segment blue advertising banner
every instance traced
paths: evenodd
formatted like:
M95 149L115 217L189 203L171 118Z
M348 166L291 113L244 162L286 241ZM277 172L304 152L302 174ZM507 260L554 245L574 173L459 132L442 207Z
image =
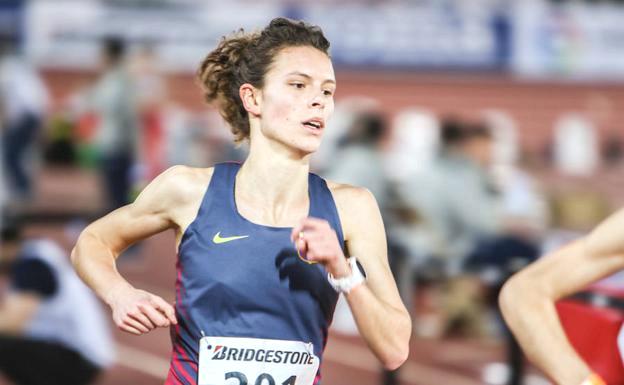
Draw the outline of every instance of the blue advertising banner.
M503 67L509 55L509 18L497 7L491 6L494 0L448 1L433 0L402 3L321 3L311 2L289 5L279 1L266 2L232 1L173 1L141 2L139 6L130 2L58 0L53 2L45 1L32 1L28 8L28 52L38 64L49 67L90 68L97 62L98 42L103 35L118 34L133 44L148 40L154 47L164 68L174 71L192 71L204 55L217 44L220 37L242 27L248 30L259 29L276 16L286 16L304 20L321 26L332 43L331 53L336 64L359 67L458 68L490 69Z
M0 39L5 40L9 40L15 43L21 43L24 38L24 27L25 1L17 0L6 0L4 1L0 1Z
M494 69L504 67L508 56L510 39L509 32L509 18L501 8L489 6L487 1L423 1L410 3L388 4L381 3L367 4L357 4L327 7L319 6L305 8L302 12L305 19L321 26L332 43L332 55L335 63L355 66L380 66L451 69Z

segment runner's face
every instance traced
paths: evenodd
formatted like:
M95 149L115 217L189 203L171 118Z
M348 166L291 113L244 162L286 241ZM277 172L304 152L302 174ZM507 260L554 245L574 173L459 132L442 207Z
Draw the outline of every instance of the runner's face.
M261 130L264 135L300 152L306 154L312 153L318 149L327 121L333 112L334 108L334 94L336 86L333 68L330 58L323 52L312 47L289 47L281 50L277 55L265 78L265 85L262 91L261 120Z

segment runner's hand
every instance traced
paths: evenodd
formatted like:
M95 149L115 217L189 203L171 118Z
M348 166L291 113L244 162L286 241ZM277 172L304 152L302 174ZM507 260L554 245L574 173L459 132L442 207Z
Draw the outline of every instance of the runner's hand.
M125 285L121 289L117 289L110 297L108 302L112 310L114 322L120 330L133 334L138 335L144 334L158 327L168 327L172 324L177 324L174 310L172 306L160 297L145 291L137 289L129 285Z
M299 224L294 227L291 234L291 239L303 257L310 262L317 262L323 264L329 273L338 278L351 275L351 270L340 245L336 233L326 220L309 217L301 220Z

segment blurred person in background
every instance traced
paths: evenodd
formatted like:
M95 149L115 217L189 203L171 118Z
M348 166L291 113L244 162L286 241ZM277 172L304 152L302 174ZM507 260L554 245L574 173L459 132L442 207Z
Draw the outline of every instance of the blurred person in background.
M107 198L107 211L129 204L133 179L132 173L135 162L140 151L140 137L136 91L133 78L130 73L125 62L126 44L120 37L107 37L102 44L102 72L99 78L87 95L87 109L94 113L97 121L94 140L99 159L99 165Z
M130 66L131 74L136 86L136 100L140 124L142 143L141 156L141 179L148 181L160 174L167 166L166 138L167 110L169 102L166 81L158 66L159 61L153 44L146 42L133 57Z
M502 333L505 341L506 361L503 365L493 362L485 366L482 372L483 378L510 385L519 385L523 383L525 368L524 357L519 345L502 320L497 304L498 295L504 282L513 274L536 259L548 232L546 230L549 218L548 205L540 186L526 169L527 165L526 158L519 158L509 148L504 136L504 128L491 121L488 126L494 135L496 148L493 164L491 168L496 186L501 195L501 231L497 236L480 241L478 245L467 257L463 268L465 272L476 276L484 290L484 300L492 315L490 332Z
M605 383L580 356L569 341L561 325L555 306L556 301L573 294L606 277L624 269L624 238L621 234L624 227L624 210L620 210L605 220L587 235L571 242L549 253L515 275L507 281L500 295L500 306L506 322L517 338L528 358L542 370L557 384L605 385ZM622 355L623 341L618 341Z
M423 224L430 232L429 242L422 245L423 251L445 275L458 273L465 257L475 248L479 240L497 235L500 228L500 215L501 197L488 170L490 165L492 140L487 128L470 126L458 120L446 118L442 123L440 132L441 146L437 157L428 169L408 183L399 186L398 191L401 200L418 212Z
M172 327L173 354L166 384L193 384L199 382L220 382L232 375L223 361L210 359L219 346L244 345L244 349L287 350L309 358L302 366L282 358L281 365L262 364L262 373L247 361L235 361L239 372L261 382L270 376L280 383L320 384L320 365L338 295L345 294L361 335L383 366L394 370L408 358L411 321L402 303L388 265L383 222L374 197L366 189L330 182L310 173L309 158L320 145L325 124L334 110L335 74L328 54L329 44L319 27L278 17L260 32L248 34L241 32L225 38L203 61L198 73L206 101L216 104L238 141L249 140L250 153L243 163L222 163L209 168L173 167L156 178L133 202L92 223L82 233L71 256L78 273L111 308L115 324L125 332L140 335L159 327ZM131 285L116 269L116 258L128 245L168 229L175 229L178 254L178 291L175 309L161 298Z
M102 371L113 362L113 346L109 328L100 305L95 297L75 274L63 249L54 240L43 238L22 239L22 228L13 221L13 225L4 227L2 232L1 259L2 271L8 272L8 291L0 299L0 372L15 384L44 385L78 385L92 383Z
M382 212L387 204L388 192L388 182L384 172L382 159L380 151L380 143L385 131L385 124L384 117L378 113L360 113L343 139L339 141L339 146L325 175L329 179L360 186L369 190L375 197Z
M385 118L379 113L362 112L355 120L343 139L339 143L336 154L324 176L329 179L363 187L368 189L376 199L383 216L389 203L389 182L383 168L383 160L380 151L380 143L386 130ZM332 325L332 329L349 334L357 334L357 326L346 302L341 295L338 302ZM384 384L389 385L398 383L398 378L393 371L384 371ZM395 254L391 254L389 260L391 269L400 288L400 284L393 261Z
M511 265L518 264L517 257L531 261L537 256L539 238L533 236L532 227L521 215L531 216L523 211L532 201L532 192L525 191L526 181L518 177L519 173L507 173L508 177L501 182L491 173L494 165L493 152L494 140L490 127L480 123L476 124L447 118L441 125L441 147L438 157L424 173L398 189L400 200L415 211L420 221L419 225L428 236L413 234L422 240L417 245L420 249L409 253L423 258L415 265L419 275L433 281L434 286L431 295L437 298L440 313L422 314L417 320L419 324L418 329L425 335L437 336L454 331L480 335L488 332L484 309L490 304L494 310L494 302L488 304L487 287L495 292L506 276L506 269Z
M501 224L501 195L490 173L494 143L491 133L487 127L450 119L442 122L441 129L441 151L424 177L420 191L415 193L422 201L417 206L425 226L428 226L433 235L428 250L430 258L422 267L425 271L431 269L431 275L442 278L439 296L442 314L439 334L458 332L482 336L485 332L484 301L481 283L471 275L465 275L465 265L471 254L480 244L498 236Z
M42 79L35 68L20 53L13 39L5 38L0 38L0 126L2 138L2 165L7 175L8 188L12 203L28 203L33 195L33 166L29 160L28 155L32 155L39 134L43 125L49 102L48 90Z

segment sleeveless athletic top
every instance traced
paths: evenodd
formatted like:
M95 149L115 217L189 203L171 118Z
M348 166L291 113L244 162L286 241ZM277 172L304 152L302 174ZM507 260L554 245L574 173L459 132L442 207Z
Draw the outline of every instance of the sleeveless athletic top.
M290 239L292 228L267 226L254 223L241 216L236 207L234 195L236 175L241 165L236 163L223 163L215 165L213 175L196 217L184 233L179 246L176 287L176 312L178 324L171 328L173 350L170 368L166 384L195 384L197 380L199 342L202 336L245 337L312 342L316 356L321 360L338 295L327 282L325 268L319 264L308 264L298 258L296 249ZM308 177L310 206L308 216L327 220L338 236L340 244L344 247L344 239L335 203L325 181L311 172ZM320 384L320 368L315 383Z

